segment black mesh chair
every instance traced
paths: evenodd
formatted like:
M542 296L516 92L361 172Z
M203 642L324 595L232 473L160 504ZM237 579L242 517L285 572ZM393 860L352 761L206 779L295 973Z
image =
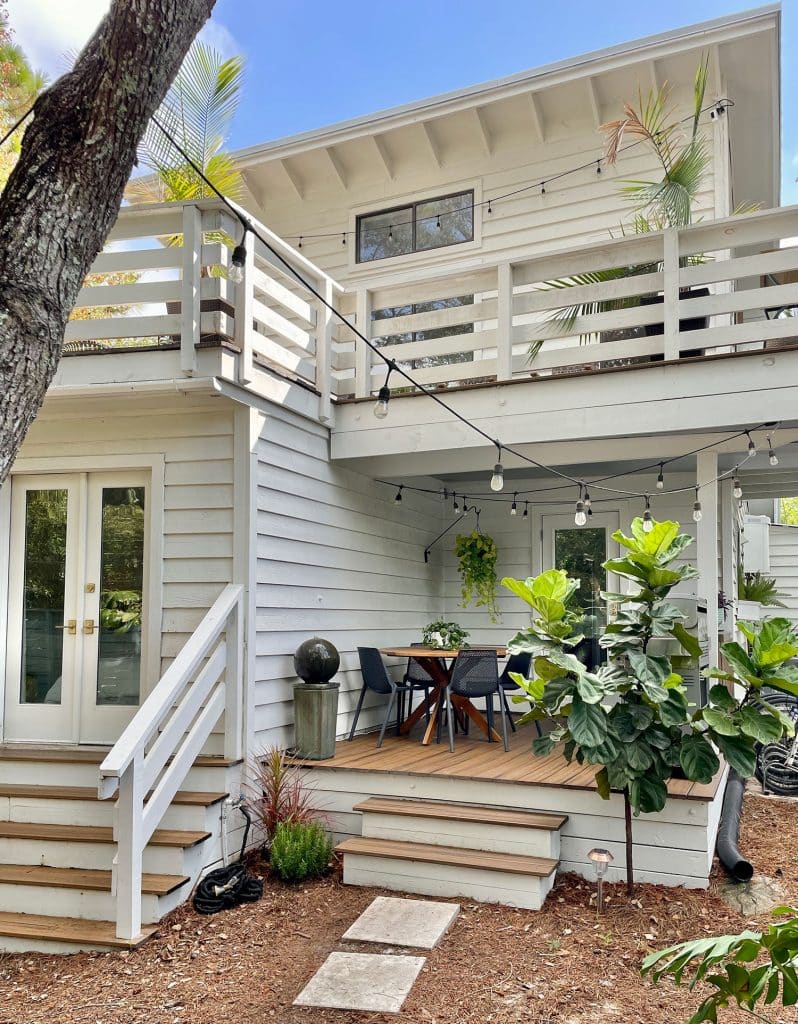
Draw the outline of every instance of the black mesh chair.
M499 680L497 656L495 649L468 649L459 652L452 669L451 679L446 689L444 699L447 706L452 706L452 695L458 695L470 700L482 697L486 697L486 715L488 727L488 741L492 743L493 717L493 696L499 694L499 711L501 716L504 750L508 751L508 743L505 712L501 697L502 692ZM453 714L447 714L450 751L454 752L454 737Z
M412 708L412 692L423 692L426 705L425 717L428 723L430 718L429 703L429 692L435 685L434 680L418 661L411 657L408 661L406 671L402 681L410 690L408 713ZM404 705L405 693L401 692L399 697L400 705L400 717L404 719L405 710ZM426 645L419 643L411 643L412 647L421 647Z
M394 707L397 702L397 695L401 696L402 704L404 695L412 692L405 683L396 683L389 676L379 651L375 648L358 647L358 654L360 662L363 683L349 737L350 742L354 737L357 723L367 691L383 694L389 697L377 744L377 748L382 745L386 729ZM399 706L397 704L397 717L396 722L398 730L402 720Z
M520 689L510 676L511 672L520 674L528 679L531 662L531 653L522 653L510 655L499 678L501 690L501 696L505 712L509 720L511 728L515 732L516 728L508 701L507 692Z

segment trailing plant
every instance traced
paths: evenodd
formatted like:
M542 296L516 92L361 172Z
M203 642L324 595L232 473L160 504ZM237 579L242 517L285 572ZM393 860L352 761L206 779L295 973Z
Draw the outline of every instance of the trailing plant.
M272 871L285 882L294 883L321 876L328 870L333 849L332 842L322 827L318 823L282 822L277 825L271 847L270 864Z
M773 911L773 915L789 919L771 925L765 932L745 931L739 934L683 942L652 954L644 960L641 973L649 975L656 984L665 976L672 978L677 986L687 983L691 991L700 981L715 990L704 999L687 1023L718 1022L718 1010L727 1008L734 1003L757 1020L777 1024L776 1020L763 1014L760 1007L775 1004L778 999L784 1008L798 1005L798 907L780 906Z
M429 647L452 650L459 649L468 645L464 642L470 634L455 622L450 622L438 619L425 626L422 633L422 642Z
M142 607L142 595L140 591L128 590L107 590L101 592L99 613L101 626L106 630L117 633L127 633L133 628L141 625Z
M279 824L306 824L317 822L324 814L312 805L312 791L303 780L300 769L287 763L285 752L276 747L272 747L252 761L249 766L248 803L254 818L262 829L268 843L272 841Z
M458 568L462 583L461 595L463 608L473 601L477 607L486 607L493 622L498 621L499 613L497 602L497 591L498 581L496 573L497 551L496 545L491 537L476 530L470 534L456 536L455 551L459 563Z
M549 754L560 742L566 759L597 766L595 778L599 796L608 800L613 790L622 792L625 806L627 888L633 888L632 815L662 811L668 798L667 783L678 772L698 783L710 783L720 766L715 746L744 777L753 774L755 741L791 729L787 719L758 695L761 686L792 687L792 673L781 662L798 654L798 648L771 625L751 657L731 643L723 647L748 674L743 698L736 700L719 683L710 690L710 707L690 713L686 691L668 656L647 652L650 641L672 637L691 658L700 656L698 641L683 627L681 611L666 599L674 586L698 575L692 566L673 564L693 539L674 522L656 522L647 533L641 518L633 520L631 537L618 530L612 537L626 550L621 558L605 561L604 569L630 582L636 590L629 594L602 592L603 599L621 604L620 613L607 626L599 642L613 661L591 673L572 653L583 637L574 631L581 615L572 601L580 583L561 570L551 570L524 582L506 577L502 583L533 608L531 627L518 633L507 645L512 653L532 652L534 677L513 676L531 705L521 721L551 719L552 728L532 744L536 754ZM735 677L716 670L714 674L726 679Z
M778 599L782 596L777 589L777 582L775 578L767 576L760 572L744 572L740 566L738 570L738 599L761 603L763 606L784 607L786 606Z

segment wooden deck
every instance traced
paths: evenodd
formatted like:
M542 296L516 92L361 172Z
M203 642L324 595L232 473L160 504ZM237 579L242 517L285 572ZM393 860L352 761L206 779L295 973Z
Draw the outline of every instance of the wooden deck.
M596 790L595 766L581 766L575 761L567 763L559 749L546 756L537 756L530 750L534 731L527 726L510 735L510 751L505 753L500 743L489 743L481 736L456 736L454 753L449 752L448 743L421 745L419 731L403 737L387 735L381 749L377 749L375 735L358 736L352 741L338 741L335 758L307 764L319 771L361 771L470 780L502 782L577 790ZM709 784L703 785L686 780L673 780L668 784L671 797L701 801L712 801L723 778L723 768Z

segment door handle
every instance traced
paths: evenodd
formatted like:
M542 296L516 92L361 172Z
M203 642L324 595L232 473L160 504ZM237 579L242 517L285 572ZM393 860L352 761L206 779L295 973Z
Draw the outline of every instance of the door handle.
M84 634L89 635L94 634L95 630L95 621L92 619L84 619L83 630Z
M70 635L76 635L77 631L77 621L74 619L69 619L65 624L61 625L56 625L55 629L59 630L63 630Z

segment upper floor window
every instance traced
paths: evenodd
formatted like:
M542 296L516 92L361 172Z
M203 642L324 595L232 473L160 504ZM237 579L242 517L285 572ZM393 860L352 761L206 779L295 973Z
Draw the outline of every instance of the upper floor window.
M471 190L455 194L409 204L357 217L357 262L365 262L452 245L473 240L474 234L474 192Z

